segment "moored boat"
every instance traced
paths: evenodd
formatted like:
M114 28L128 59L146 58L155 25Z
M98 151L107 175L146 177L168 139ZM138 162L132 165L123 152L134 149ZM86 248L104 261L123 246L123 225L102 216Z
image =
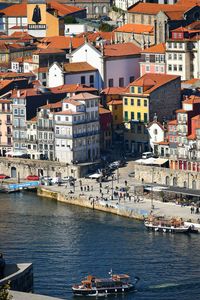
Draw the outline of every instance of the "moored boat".
M129 275L125 274L118 274L112 275L112 272L109 273L111 274L110 278L98 278L94 276L90 275L79 284L73 286L72 289L74 295L79 296L95 296L102 295L117 294L129 292L135 290L136 283L138 282L139 278L135 276L134 282L130 282L130 278Z
M151 217L143 223L148 230L156 231L154 232L173 233L187 233L192 232L190 226L186 226L182 220L180 219L176 219L174 218L170 220L161 219L152 217Z

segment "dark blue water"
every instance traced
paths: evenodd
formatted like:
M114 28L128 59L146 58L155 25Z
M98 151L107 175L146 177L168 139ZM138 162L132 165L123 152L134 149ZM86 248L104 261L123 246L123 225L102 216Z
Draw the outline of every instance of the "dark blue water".
M79 281L89 273L100 276L106 276L111 267L114 272L127 273L132 276L136 275L141 278L137 292L117 297L109 297L109 299L142 300L168 300L175 299L186 300L190 299L195 300L200 298L200 261L199 257L200 245L200 235L168 235L156 233L150 233L145 230L142 223L113 215L67 205L43 198L38 197L31 193L19 194L0 194L0 251L3 251L8 262L33 262L34 268L34 274L35 292L65 299L72 299L71 286Z

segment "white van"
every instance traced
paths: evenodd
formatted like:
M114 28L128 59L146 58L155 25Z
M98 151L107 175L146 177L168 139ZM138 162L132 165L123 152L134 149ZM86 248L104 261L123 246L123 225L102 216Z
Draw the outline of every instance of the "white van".
M142 155L142 159L146 159L152 157L153 157L153 153L151 152L144 152Z

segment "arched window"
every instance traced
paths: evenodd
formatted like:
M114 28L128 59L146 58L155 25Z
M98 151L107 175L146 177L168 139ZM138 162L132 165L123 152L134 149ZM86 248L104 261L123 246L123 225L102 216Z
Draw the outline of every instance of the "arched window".
M99 12L99 7L97 6L95 6L94 10L95 14L98 14Z
M177 178L175 176L173 179L173 186L177 186Z
M196 181L194 179L192 182L192 189L196 189Z
M170 180L169 176L167 176L165 182L167 183L165 184L169 186L170 184Z
M102 13L105 14L107 13L107 8L108 7L104 6L102 8Z

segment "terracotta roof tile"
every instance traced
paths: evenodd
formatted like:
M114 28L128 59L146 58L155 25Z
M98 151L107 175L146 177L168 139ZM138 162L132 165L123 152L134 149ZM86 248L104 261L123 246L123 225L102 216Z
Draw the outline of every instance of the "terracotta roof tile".
M143 87L143 94L148 94L152 92L163 85L164 85L178 78L180 78L180 76L174 75L162 74L146 73L141 77L137 79L131 83L130 84L127 89L128 94L129 92L129 87L132 86L139 86Z
M117 100L112 100L108 102L107 101L107 105L123 105L123 100L119 100L115 99Z
M78 73L83 72L96 71L97 69L93 67L89 64L86 62L79 62L75 63L65 63L63 66L64 71L67 73Z
M169 15L168 16L173 19L174 17L175 19L178 13L178 17L179 19L181 15L181 19L183 19L183 14L190 8L194 6L194 4L189 1L186 1L188 2L183 4L185 5L179 4L167 4L149 3L145 3L139 2L134 5L130 6L130 8L128 8L128 13L135 13L144 14L155 15L159 12L162 11ZM171 13L171 17L170 15Z
M185 104L191 104L200 103L200 97L193 95L189 96L191 97L184 98L186 99L182 102Z
M47 48L45 49L41 48L43 49L38 49L32 53L37 55L44 54L54 54L54 53L56 54L63 53L64 55L65 51L57 48Z
M63 115L79 115L84 113L82 112L75 112L71 110L67 110L65 111L57 112L54 114Z
M85 101L93 99L99 99L100 97L89 93L87 92L83 93L80 93L76 95L75 95L69 99L76 100L81 100L79 101L83 100Z
M173 120L168 121L168 125L177 125L177 120L175 119Z
M153 26L144 24L126 24L122 26L117 28L116 30L115 28L115 32L123 32L128 33L143 34L141 33L153 34L154 28Z
M108 57L115 57L124 56L139 55L141 51L141 48L137 46L132 43L124 43L120 44L106 45L104 47L104 55Z
M116 95L123 94L125 92L126 88L122 87L110 87L103 89L101 92L101 94L108 95Z
M21 17L26 17L27 15L27 7L25 3L21 3L23 4L15 4L7 7L1 10L0 9L0 13L2 13L7 16L14 17L12 16Z
M165 54L166 50L166 46L165 43L160 43L160 44L152 46L143 50L142 49L142 53L158 53Z
M73 100L74 99L69 98L68 99L64 99L63 102L64 103L73 104L71 105L78 106L83 105L81 102Z
M52 37L47 37L42 39L40 44L38 44L38 48L49 49L49 48L64 49L69 49L70 47L71 42L72 44L73 50L84 44L85 40L84 37L78 37L60 36L54 36Z
M99 107L99 112L100 116L102 114L111 114L111 111L100 106Z
M96 89L91 87L85 86L87 85L75 84L66 84L64 85L52 88L49 89L54 93L68 93L85 92L95 92L98 90Z
M11 101L13 100L5 99L0 99L0 103L3 104L9 103L8 104L13 102Z
M49 109L62 108L62 103L60 100L59 102L53 103L49 103L40 107L41 108L45 109Z
M72 6L64 4L54 1L50 1L47 6L47 9L52 8L50 9L55 9L57 12L59 16L63 16L74 13L78 11L84 10L82 9L84 8L75 7L77 6Z

